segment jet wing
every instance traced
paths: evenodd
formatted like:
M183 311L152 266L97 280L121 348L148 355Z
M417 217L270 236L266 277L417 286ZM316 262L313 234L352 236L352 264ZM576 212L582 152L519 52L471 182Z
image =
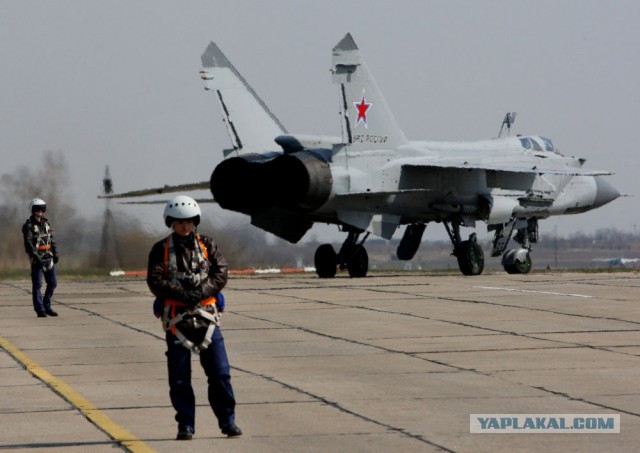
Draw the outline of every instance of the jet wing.
M162 204L166 204L168 200L162 200L140 201L134 201L118 202L118 204L131 205L145 205ZM200 198L198 199L194 199L198 204L211 203L216 203L216 201L211 198L204 199Z
M390 191L363 192L348 192L336 194L336 198L351 198L355 199L360 198L387 197L397 195L401 195L432 192L432 189L425 189L422 188L418 189L401 189Z
M130 198L146 196L169 193L190 191L199 190L208 190L210 185L210 181L203 181L203 182L183 184L174 186L166 185L162 187L138 190L116 194L98 195L98 198L105 199L115 199Z
M566 166L562 167L547 165L520 163L483 162L468 160L452 159L430 160L426 162L424 157L404 159L401 165L405 167L439 168L444 169L488 170L493 171L515 173L544 174L549 174L573 176L587 176L610 175L614 173L610 171L586 169L581 167L572 167Z

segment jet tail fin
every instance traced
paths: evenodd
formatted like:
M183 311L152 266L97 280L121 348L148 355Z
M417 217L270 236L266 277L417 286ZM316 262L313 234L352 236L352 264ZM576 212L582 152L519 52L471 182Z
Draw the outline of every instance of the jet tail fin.
M351 35L349 33L333 48L332 73L333 82L340 85L340 101L343 123L343 141L353 147L367 149L389 149L407 143L407 139L403 132L398 125L381 92Z
M205 82L205 89L214 93L222 111L225 124L231 140L233 148L225 151L225 158L232 154L239 155L250 153L263 153L274 149L274 138L280 135L288 133L283 125L236 69L218 47L215 43L211 42L201 57L202 63L201 77Z

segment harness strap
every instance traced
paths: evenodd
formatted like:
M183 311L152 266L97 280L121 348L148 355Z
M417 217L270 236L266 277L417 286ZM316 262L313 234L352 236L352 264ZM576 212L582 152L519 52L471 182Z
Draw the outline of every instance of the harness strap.
M165 307L166 305L173 306L182 306L186 308L187 304L181 301L179 301L171 299L165 299L164 301ZM200 301L199 305L202 306L209 306L215 304L217 300L216 297L210 297L212 298L207 298Z
M197 352L209 346L216 325L219 325L219 313L216 305L217 299L214 297L201 300L197 307L176 315L176 307L187 307L187 303L171 299L164 299L163 322L163 327L165 331L171 330L172 334L176 335L183 345L188 348ZM164 263L165 275L169 277L173 284L177 284L179 279L189 278L195 270L206 276L209 269L208 252L199 234L195 233L195 249L191 256L190 268L185 272L178 272L177 260L173 238L172 234L166 238L164 250ZM204 318L211 322L204 341L199 345L195 345L185 337L176 326L187 314L195 314L199 314ZM200 307L209 307L213 306L214 316L211 315Z
M163 322L163 327L165 331L171 330L172 334L176 335L175 323L171 324L171 321L175 318L181 315L176 315L176 307L187 307L187 304L181 301L170 299L164 299L164 308L162 320ZM219 323L219 316L216 303L217 299L214 297L202 300L199 304L199 306L208 307L213 306L214 310L218 319L218 325ZM200 309L199 307L195 309Z
M50 226L47 221L43 220L40 225L38 225L31 223L31 226L34 232L37 233L36 241L34 245L38 252L45 252L44 255L52 249L51 240Z
M165 272L174 284L180 279L189 277L193 272L197 270L202 274L206 274L209 267L208 256L208 252L199 234L195 233L196 243L195 253L191 253L191 262L190 271L186 272L178 272L177 259L175 251L175 247L173 239L173 235L169 235L166 239L164 250L164 256Z
M168 324L169 329L164 329L167 330L171 329L173 334L178 338L183 346L197 353L207 348L212 343L212 336L216 328L220 323L220 316L215 305L213 305L214 311L214 315L201 308L196 308L173 316ZM196 314L206 319L210 322L202 342L198 345L195 345L191 340L187 339L177 326L187 315L196 315ZM165 307L165 314L166 312L169 307ZM175 311L175 305L172 310Z

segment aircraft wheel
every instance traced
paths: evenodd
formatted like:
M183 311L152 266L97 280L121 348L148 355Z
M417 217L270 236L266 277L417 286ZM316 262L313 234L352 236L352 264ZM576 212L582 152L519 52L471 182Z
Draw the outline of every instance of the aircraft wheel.
M351 255L347 261L347 266L350 277L355 278L361 278L366 276L368 269L368 255L366 249L361 245L355 246Z
M509 264L504 264L504 268L507 273L512 274L525 274L529 273L532 267L532 262L531 258L530 253L527 252L524 260L522 261L515 259L513 263Z
M465 275L473 276L474 275L480 275L484 268L484 255L481 247L473 237L469 240L461 242L457 248L456 255L461 272Z
M321 278L331 278L335 277L337 270L337 255L332 245L330 244L323 244L317 248L314 258L314 263L317 275Z

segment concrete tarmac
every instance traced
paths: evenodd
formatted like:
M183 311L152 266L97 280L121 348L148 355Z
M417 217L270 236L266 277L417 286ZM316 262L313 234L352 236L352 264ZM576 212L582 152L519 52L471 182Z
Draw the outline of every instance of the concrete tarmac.
M498 273L473 277L419 273L375 274L363 279L337 278L325 281L308 274L253 276L233 276L224 292L228 304L222 327L232 367L232 381L238 402L237 421L245 435L231 440L221 434L206 400L206 380L197 360L193 360L193 381L198 405L195 437L191 442L175 441L176 425L168 394L164 339L159 321L151 313L152 298L142 278L93 281L60 280L53 304L60 317L37 318L31 305L30 280L0 282L0 449L57 452L113 452L114 448L133 451L322 452L635 451L640 444L640 285L639 273L543 273L520 276ZM620 414L620 433L470 433L470 414Z

